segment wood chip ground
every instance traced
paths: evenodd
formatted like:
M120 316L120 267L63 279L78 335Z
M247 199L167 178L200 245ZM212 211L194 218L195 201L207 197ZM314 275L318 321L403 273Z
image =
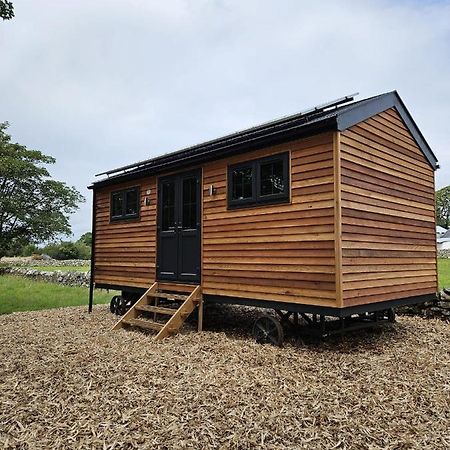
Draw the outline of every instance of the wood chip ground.
M450 325L442 321L402 316L394 327L380 331L363 331L351 336L322 343L302 342L292 339L282 348L254 344L248 332L254 313L246 309L229 307L208 312L204 320L208 331L198 334L188 327L180 335L155 343L150 336L139 332L108 331L115 320L105 306L98 306L90 316L84 308L69 308L0 316L0 447L8 449L269 449L449 449L450 443Z

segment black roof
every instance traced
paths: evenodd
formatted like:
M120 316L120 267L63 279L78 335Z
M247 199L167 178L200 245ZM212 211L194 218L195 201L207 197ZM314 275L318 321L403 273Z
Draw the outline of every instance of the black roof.
M109 176L96 182L89 188L104 186L155 174L211 160L225 157L250 150L332 130L342 131L390 108L395 107L434 171L439 167L437 159L396 91L394 91L342 105L342 103L353 100L353 96L349 96L332 103L313 108L305 112L292 115L225 136L221 138L209 141L177 151L99 174Z

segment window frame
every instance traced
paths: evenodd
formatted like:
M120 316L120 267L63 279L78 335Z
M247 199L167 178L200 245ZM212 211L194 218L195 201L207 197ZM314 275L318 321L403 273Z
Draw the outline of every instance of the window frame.
M127 220L140 218L140 186L134 186L127 188L118 190L110 192L110 220L111 222ZM126 214L127 206L127 194L130 192L135 192L136 194L137 204L136 213L130 214ZM114 196L119 194L123 196L122 205L122 215L113 215L113 200Z
M227 182L228 194L228 208L238 207L256 204L256 181L255 177L256 167L256 160L236 164L228 166L228 178ZM233 177L232 174L234 170L244 169L242 168L252 168L252 196L248 198L242 199L232 199L233 185L232 181Z
M227 203L229 209L242 208L277 204L290 202L290 152L288 151L260 158L231 165L228 166L227 175ZM281 161L283 165L283 178L285 183L283 192L267 195L261 195L261 166L275 161ZM233 185L233 170L247 167L251 167L252 171L252 197L244 199L232 199Z

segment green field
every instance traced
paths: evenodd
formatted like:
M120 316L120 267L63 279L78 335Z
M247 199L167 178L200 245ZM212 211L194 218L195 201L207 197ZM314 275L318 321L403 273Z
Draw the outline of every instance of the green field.
M439 289L442 289L444 287L450 288L450 259L446 259L442 258L438 259L438 263L439 283Z
M70 287L57 284L31 280L21 277L5 275L0 277L0 314L10 313L14 311L22 311L37 310L71 306L87 305L88 301L88 288L78 287ZM439 288L450 287L450 259L438 259L439 279ZM96 290L93 303L100 304L108 303L113 295L117 292L110 291L109 293L103 290ZM36 266L35 269L40 270L48 270L85 271L90 268L82 266L80 267L62 266L56 267Z
M0 314L10 313L14 311L25 311L46 309L70 306L88 305L88 288L63 286L58 284L31 280L21 277L5 275L0 277ZM96 290L94 297L94 304L108 303L115 292L111 291L109 293L103 290Z

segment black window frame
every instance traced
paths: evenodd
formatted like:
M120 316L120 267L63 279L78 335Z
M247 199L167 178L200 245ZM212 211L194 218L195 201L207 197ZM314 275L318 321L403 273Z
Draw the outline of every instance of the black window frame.
M129 188L119 190L111 192L110 197L110 221L120 221L132 219L136 219L140 217L140 186L134 186ZM136 203L137 207L136 209L136 213L130 214L126 214L127 206L127 194L133 191L136 195ZM118 215L113 215L113 199L115 195L123 195L122 208L122 214Z
M239 207L243 206L252 205L256 203L256 189L255 178L256 168L256 161L251 161L232 165L228 167L228 206L232 208L233 207ZM252 196L248 198L242 199L232 199L233 186L232 182L234 170L244 169L246 168L251 168L252 172Z
M289 151L265 157L228 166L227 193L229 209L278 204L279 203L288 203L290 200L290 176ZM283 173L284 187L283 192L267 195L261 195L261 166L275 161L281 161L283 164ZM241 199L232 199L233 185L233 170L244 168L250 168L252 169L252 197Z

